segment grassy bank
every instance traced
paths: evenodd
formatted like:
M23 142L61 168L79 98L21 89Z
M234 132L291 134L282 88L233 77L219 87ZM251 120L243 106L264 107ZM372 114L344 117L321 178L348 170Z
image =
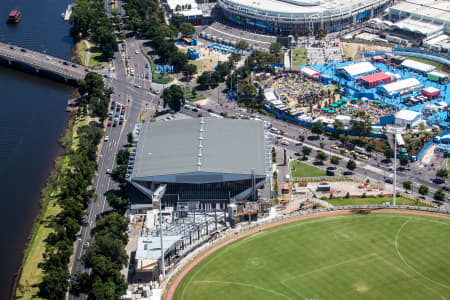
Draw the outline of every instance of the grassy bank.
M392 197L368 197L364 198L360 197L356 197L352 198L336 198L324 200L326 201L334 206L353 205L379 204L384 204L382 203L388 202L392 203ZM396 204L399 205L423 206L428 206L421 202L412 200L404 197L396 197Z
M307 63L306 49L304 48L297 48L292 50L292 66L297 66L306 65Z
M300 162L294 159L291 163L291 173L293 178L300 177L314 177L325 176L326 172L323 170L313 166Z
M48 236L53 230L48 225L52 220L61 210L57 202L59 191L59 184L62 174L67 166L70 158L68 154L57 158L54 163L54 167L48 179L44 188L41 192L40 206L41 206L40 214L38 215L34 224L30 238L25 250L19 277L16 287L15 294L15 299L40 299L37 295L39 290L38 285L41 283L43 276L41 269L37 266L43 261L43 255L46 245L45 241ZM73 135L73 130L75 126L74 115L72 115L68 123L68 127L60 141L64 148L71 147Z

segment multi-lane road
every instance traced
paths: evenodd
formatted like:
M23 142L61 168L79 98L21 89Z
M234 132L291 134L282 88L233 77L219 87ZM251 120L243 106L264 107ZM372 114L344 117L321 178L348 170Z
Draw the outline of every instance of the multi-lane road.
M155 104L159 103L159 96L153 94L149 92L149 86L146 89L133 87L136 83L136 78L127 75L125 63L123 58L120 54L116 53L114 60L115 69L112 78L105 79L106 85L114 89L114 94L111 96L113 101L126 105L125 120L122 125L114 127L106 127L105 136L109 137L108 141L103 141L98 159L98 170L93 182L96 192L96 200L91 199L87 212L76 246L74 253L74 258L70 269L72 275L78 272L88 272L80 259L84 254L91 237L91 232L95 225L96 218L104 212L110 209L104 195L106 191L117 187L110 177L107 173L108 169L112 170L115 166L115 160L117 152L127 143L127 134L132 131L137 122L142 109L146 108L152 114L156 108ZM138 43L131 39L127 39L127 52L133 53L128 60L128 64L133 64L140 67L139 70L145 69L145 63L146 59L140 54L136 54L136 50L140 51ZM86 295L75 296L70 294L68 299L85 299ZM142 81L139 85L143 85Z

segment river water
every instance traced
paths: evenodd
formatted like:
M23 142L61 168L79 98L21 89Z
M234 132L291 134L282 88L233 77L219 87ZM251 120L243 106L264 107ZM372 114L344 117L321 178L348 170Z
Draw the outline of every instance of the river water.
M35 216L39 211L39 196L53 165L54 158L62 151L57 142L67 124L68 115L65 111L67 100L72 96L73 88L33 75L0 66L0 198L2 207L0 211L0 236L2 240L0 250L0 299L8 299L10 295L14 276L20 265L25 244L31 230ZM48 53L58 57L70 59L72 43L69 33L70 27L60 16L71 0L0 0L0 41L13 44ZM7 16L11 9L17 9L22 12L23 17L20 23L12 26L5 23Z

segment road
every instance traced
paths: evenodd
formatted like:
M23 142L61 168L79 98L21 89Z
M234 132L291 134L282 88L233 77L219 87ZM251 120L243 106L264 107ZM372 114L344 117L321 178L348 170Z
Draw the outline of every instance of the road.
M149 87L146 81L139 76L139 78L128 76L123 57L117 52L113 62L115 67L114 72L111 77L105 80L106 85L115 89L111 100L127 105L124 124L114 127L106 127L105 136L109 137L109 141L103 141L98 159L98 170L92 182L96 192L97 199L90 201L87 211L86 221L82 227L74 252L74 259L70 269L72 276L78 272L88 272L80 259L85 253L87 244L91 238L91 232L95 225L96 217L110 209L104 195L106 191L117 187L110 177L107 173L108 169L112 170L115 166L115 160L117 152L127 143L127 134L132 131L139 118L142 109L146 108L151 114L155 111L159 102L159 97L149 92ZM139 50L139 43L132 38L126 40L126 50L130 55L129 64L134 64L136 70L139 75L144 74L146 59L142 54L136 54L136 50ZM75 296L69 293L69 299L87 299L86 295ZM137 83L147 89L133 87Z
M28 49L3 43L0 43L0 57L1 57L7 60L17 61L28 65L37 69L46 70L52 72L61 76L61 77L73 80L83 79L86 73L85 67L60 58L55 57L42 53Z

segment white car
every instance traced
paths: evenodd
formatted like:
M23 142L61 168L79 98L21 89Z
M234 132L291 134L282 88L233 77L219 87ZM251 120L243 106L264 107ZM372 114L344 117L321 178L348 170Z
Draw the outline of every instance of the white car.
M137 50L136 49L135 54L140 54L140 52L141 51Z
M109 136L105 136L104 139L104 141L108 141L109 140Z
M288 146L289 144L289 142L284 140L280 142L281 145Z

